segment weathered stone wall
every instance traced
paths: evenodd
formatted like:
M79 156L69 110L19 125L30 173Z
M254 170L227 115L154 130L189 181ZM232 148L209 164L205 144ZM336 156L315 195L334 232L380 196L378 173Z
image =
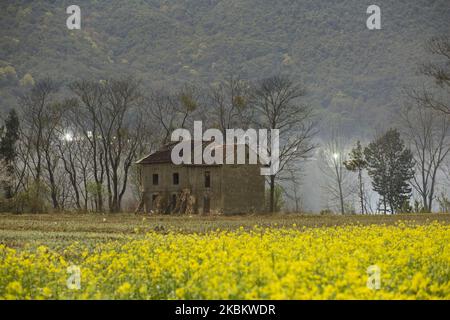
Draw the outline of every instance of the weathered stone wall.
M168 164L159 164L143 165L141 168L141 181L143 185L143 191L145 195L145 211L156 210L152 201L152 195L159 194L163 196L166 208L171 200L172 195L178 194L184 189L189 189L195 198L195 213L203 213L204 201L205 196L210 196L210 209L211 213L217 213L222 211L223 204L221 179L222 171L221 166L179 166L167 163ZM211 184L210 188L205 188L205 172L210 171ZM179 173L179 184L174 186L173 182L173 173ZM159 174L159 181L158 185L153 185L153 174Z
M264 210L265 182L265 177L260 174L260 167L257 165L225 165L223 168L223 183L224 212L229 214L251 212L261 212Z
M143 184L144 199L144 209L146 212L155 211L155 204L152 200L152 196L158 194L162 196L162 200L157 200L163 204L161 213L170 213L170 206L172 195L177 195L184 189L189 189L191 194L195 197L194 213L205 213L205 197L209 197L210 207L210 214L227 214L253 212L261 212L264 208L265 182L265 177L260 175L260 167L256 165L189 166L179 166L168 163L166 164L153 164L141 166L141 180ZM205 188L205 172L210 171L210 188ZM179 184L174 186L173 182L173 173L179 173ZM153 174L159 174L159 181L158 185L153 185Z

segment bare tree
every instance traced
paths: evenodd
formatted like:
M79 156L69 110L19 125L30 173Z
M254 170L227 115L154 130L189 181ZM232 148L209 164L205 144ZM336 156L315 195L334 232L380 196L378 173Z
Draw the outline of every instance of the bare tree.
M227 129L236 128L241 128L245 129L250 125L252 117L252 110L249 105L250 95L250 84L238 77L230 76L225 80L217 84L210 87L209 94L209 106L212 110L211 118L211 124L223 132Z
M302 208L302 200L300 187L301 185L301 179L302 177L300 168L290 168L286 169L285 180L282 186L282 189L287 199L293 202L293 208L296 213L301 212Z
M156 131L160 131L160 143L165 144L169 142L171 134L175 129L182 128L186 128L192 124L194 117L199 116L202 105L200 102L202 99L202 92L196 87L187 85L177 92L167 92L164 90L155 90L151 92L150 96L146 98L146 111L148 115L153 121L152 126L156 128Z
M29 169L29 165L31 156L31 148L25 139L20 139L17 145L17 160L15 164L15 179L16 183L14 189L14 194L18 194L19 190L24 190L26 187L27 181L29 181L31 177L31 173ZM21 129L20 132L24 132Z
M316 133L316 126L313 120L313 110L308 106L301 104L299 100L305 96L305 90L302 85L296 83L286 76L277 75L257 82L252 93L251 103L255 111L255 121L258 127L268 129L279 129L280 138L279 171L268 178L270 191L269 209L272 213L274 209L275 182L283 175L285 169L295 167L300 160L309 158L316 145L311 141ZM271 153L270 146L268 152Z
M39 80L32 89L20 99L22 124L20 134L21 138L17 146L17 162L15 176L17 183L15 193L20 189L29 190L39 196L48 194L54 209L61 210L68 208L74 208L87 210L94 194L95 210L100 211L104 209L105 189L110 212L120 212L122 201L127 191L129 172L135 160L146 151L155 134L146 130L151 127L143 113L143 103L139 80L129 77L99 82L82 80L72 83L69 87L74 97L63 100L59 95L58 86L51 79ZM185 90L179 98L182 104L187 105L191 102L189 93Z
M121 203L127 187L129 169L133 163L137 156L136 152L139 145L139 141L144 131L142 116L138 107L142 100L142 96L139 82L131 77L127 77L119 80L114 79L108 80L105 84L105 95L107 103L102 108L98 121L104 153L104 163L106 171L106 178L109 208L111 212L118 212L121 208Z
M350 176L344 165L347 160L347 150L344 143L343 138L335 133L333 133L329 141L319 150L319 168L324 175L325 181L323 187L327 193L331 196L331 200L335 203L337 202L341 215L346 213L345 206L347 199L352 195L354 190L352 189L350 181Z
M83 134L78 131L76 126L73 122L73 114L71 109L73 106L72 101L66 101L66 108L61 122L61 126L58 131L58 135L61 137L56 144L62 164L62 168L67 178L67 182L71 187L71 191L70 193L74 207L79 210L83 209L87 212L87 184L90 177L90 172L92 156L91 154L92 146L86 139Z
M437 57L440 62L433 62L421 65L421 73L433 81L436 86L431 88L424 87L422 90L413 90L411 95L423 106L437 110L446 114L450 114L450 37L436 37L427 42L427 48L430 53Z
M50 79L45 79L37 82L33 87L30 92L24 95L20 99L20 111L22 122L21 135L27 150L27 160L26 165L33 175L37 189L42 182L45 170L47 181L49 185L51 198L54 210L59 208L58 197L58 187L56 181L55 172L58 160L54 153L55 133L58 126L61 115L61 105L57 98L58 87L54 81Z
M62 137L58 135L58 128L61 124L62 111L62 106L60 102L52 104L48 111L47 125L43 133L43 142L42 148L44 156L44 166L47 177L53 209L58 210L60 209L59 194L61 185L58 183L59 165L60 158L57 149L57 145Z
M94 199L96 211L102 212L104 205L103 185L105 178L105 168L104 164L105 154L101 142L100 120L102 111L106 102L104 91L104 86L97 82L84 80L73 82L69 87L75 96L70 107L67 109L69 120L73 127L74 135L81 137L88 146L83 146L90 152L78 154L78 158L87 158L85 159L80 159L80 163L86 160L90 163L95 186L94 190ZM86 188L88 184L88 174L85 170L84 176Z
M111 79L98 83L90 81L78 81L71 85L72 91L76 96L68 121L73 124L74 138L72 143L67 143L60 151L65 153L64 165L71 178L71 183L75 190L77 185L82 185L84 204L84 208L87 208L89 195L92 189L90 180L92 176L95 183L95 206L98 211L103 210L104 204L103 188L106 188L109 212L120 212L122 200L127 190L130 167L142 151L143 141L152 136L152 132L147 132L147 123L143 114L143 98L140 87L140 82L132 77L126 77L118 79ZM82 149L84 156L79 156ZM91 165L86 158L91 159ZM79 194L76 201L80 201Z
M44 157L43 152L45 136L45 131L48 125L52 123L52 115L48 111L52 108L50 107L54 102L54 97L58 89L55 82L50 79L45 79L37 82L36 83L28 94L23 95L20 99L20 108L22 123L22 137L24 137L29 147L33 152L33 156L31 160L34 174L36 182L40 180L42 175L43 159Z
M422 200L422 204L425 211L431 212L434 198L435 200L435 190L439 171L450 150L450 124L448 116L444 115L440 112L429 108L425 108L419 100L417 104L404 108L400 114L400 120L406 140L407 140L413 153L416 166L416 172L412 181L412 185L419 194Z

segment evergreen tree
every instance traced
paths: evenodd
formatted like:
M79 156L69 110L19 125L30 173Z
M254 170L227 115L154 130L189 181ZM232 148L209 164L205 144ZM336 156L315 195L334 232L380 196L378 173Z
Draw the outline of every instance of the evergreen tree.
M5 121L0 142L0 159L5 166L7 178L6 181L2 181L3 186L6 198L11 198L14 196L14 192L12 182L14 174L15 163L17 157L16 144L19 138L19 119L16 112L13 108L9 113Z
M373 188L381 197L381 203L385 215L390 210L391 214L397 212L404 208L406 202L408 202L411 195L411 187L408 182L414 175L414 164L412 152L404 145L399 133L396 129L390 129L385 134L369 144L369 145L364 151L369 175L372 179L372 184Z
M362 174L363 170L367 167L367 162L365 159L362 146L359 140L356 145L349 154L349 159L343 163L347 170L354 172L358 172L359 194L361 209L361 213L363 214L367 212L365 209L364 192L364 187L362 178Z

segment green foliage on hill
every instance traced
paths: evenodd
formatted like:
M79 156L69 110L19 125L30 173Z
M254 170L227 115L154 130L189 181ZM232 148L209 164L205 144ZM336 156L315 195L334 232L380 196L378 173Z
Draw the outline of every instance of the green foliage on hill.
M63 81L79 78L103 79L126 73L133 74L142 79L146 86L178 86L185 82L212 83L231 73L239 73L242 77L252 79L283 72L302 79L309 89L309 101L319 112L322 119L339 119L348 130L375 128L386 120L403 103L402 88L420 83L421 79L416 75L417 63L427 61L423 43L432 36L444 34L450 30L450 3L446 0L377 0L382 12L382 31L369 31L366 27L366 9L373 1L349 0L332 1L318 0L132 0L77 0L76 4L81 7L82 30L70 30L66 28L66 7L74 2L50 0L21 1L3 0L0 5L0 110L4 110L16 104L15 97L36 79L51 75Z

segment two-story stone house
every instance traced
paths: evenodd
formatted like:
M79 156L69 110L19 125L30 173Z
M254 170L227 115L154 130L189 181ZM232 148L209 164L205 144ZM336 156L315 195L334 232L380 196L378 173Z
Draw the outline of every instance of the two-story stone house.
M254 164L225 164L215 165L199 164L188 164L174 165L171 160L171 150L175 144L170 144L138 161L142 199L140 207L146 212L150 212L167 214L171 213L230 214L253 212L261 212L264 208L265 184L265 177L260 174L260 165Z

